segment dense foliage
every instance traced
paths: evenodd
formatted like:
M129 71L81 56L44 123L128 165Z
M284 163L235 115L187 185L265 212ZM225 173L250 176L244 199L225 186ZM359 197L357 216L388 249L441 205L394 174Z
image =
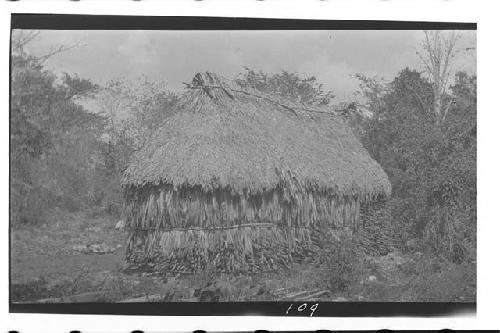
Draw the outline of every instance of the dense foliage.
M75 101L80 97L87 96L96 91L96 86L88 81L66 74L59 78L44 69L40 59L21 52L12 55L11 113L10 154L11 178L11 211L13 219L25 222L35 222L43 218L43 213L47 207L63 204L69 209L76 209L81 201L86 201L86 195L92 191L93 182L89 181L98 167L98 162L94 157L99 145L98 140L99 132L103 126L103 118L98 115L89 113Z
M394 224L402 242L415 238L423 239L433 250L445 250L455 261L462 261L467 253L475 258L476 191L476 76L471 77L464 73L458 73L455 82L446 97L449 107L445 117L438 120L433 110L433 95L431 83L418 72L405 68L389 84L359 75L361 91L373 116L356 121L358 133L364 145L389 175L393 188L393 196L391 203Z
M44 67L45 56L38 57L27 53L22 46L12 49L10 159L11 181L11 215L14 225L21 223L45 223L47 212L56 207L72 211L91 208L119 215L121 203L120 173L127 164L130 157L158 127L177 101L177 96L165 89L164 84L154 84L145 79L129 84L114 80L102 87L75 75L65 74L58 76Z

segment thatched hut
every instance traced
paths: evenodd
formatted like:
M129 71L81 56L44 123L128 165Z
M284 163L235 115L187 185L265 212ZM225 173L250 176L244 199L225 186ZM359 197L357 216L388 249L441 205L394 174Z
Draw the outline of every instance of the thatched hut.
M327 110L309 109L266 95L235 86L210 73L201 73L196 75L183 96L178 112L166 120L144 148L137 154L124 173L123 182L126 223L129 232L128 259L137 262L152 262L169 270L196 271L209 264L222 271L257 270L288 263L294 251L310 242L311 230L319 226L332 230L360 228L360 205L388 195L391 188L387 177L382 169L369 155L342 120Z

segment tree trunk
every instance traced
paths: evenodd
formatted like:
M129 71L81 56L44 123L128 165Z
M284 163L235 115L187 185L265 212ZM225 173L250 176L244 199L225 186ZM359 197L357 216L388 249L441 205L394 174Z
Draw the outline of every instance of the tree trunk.
M437 124L439 124L441 119L441 95L438 90L439 89L434 89L434 101L433 105L434 109L434 116L436 117L435 119Z

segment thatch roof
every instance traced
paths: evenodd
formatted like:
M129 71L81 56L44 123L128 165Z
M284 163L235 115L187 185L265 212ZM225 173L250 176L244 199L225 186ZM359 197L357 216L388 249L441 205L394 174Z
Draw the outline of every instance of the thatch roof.
M325 192L331 195L357 195L362 201L380 195L389 195L391 187L387 176L380 166L372 159L343 120L326 110L310 109L301 105L294 105L271 96L242 89L227 82L210 73L201 73L196 75L183 97L179 112L167 119L145 147L136 156L124 173L123 185L126 190L149 185L168 184L174 188L199 187L206 191L217 189L229 189L232 193L259 194L283 185L292 191Z

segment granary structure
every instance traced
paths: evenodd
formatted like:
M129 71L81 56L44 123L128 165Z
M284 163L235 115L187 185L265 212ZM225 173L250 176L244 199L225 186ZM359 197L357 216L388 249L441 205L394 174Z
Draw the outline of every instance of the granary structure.
M391 187L386 174L370 156L344 122L329 111L290 103L270 95L236 86L210 73L198 73L188 86L176 113L167 119L142 150L138 152L124 173L122 185L124 189L126 226L129 232L127 255L131 262L152 263L167 270L195 272L210 266L220 271L257 271L285 265L292 260L294 252L310 243L311 231L320 226L329 230L357 230L360 226L360 206L389 195Z

